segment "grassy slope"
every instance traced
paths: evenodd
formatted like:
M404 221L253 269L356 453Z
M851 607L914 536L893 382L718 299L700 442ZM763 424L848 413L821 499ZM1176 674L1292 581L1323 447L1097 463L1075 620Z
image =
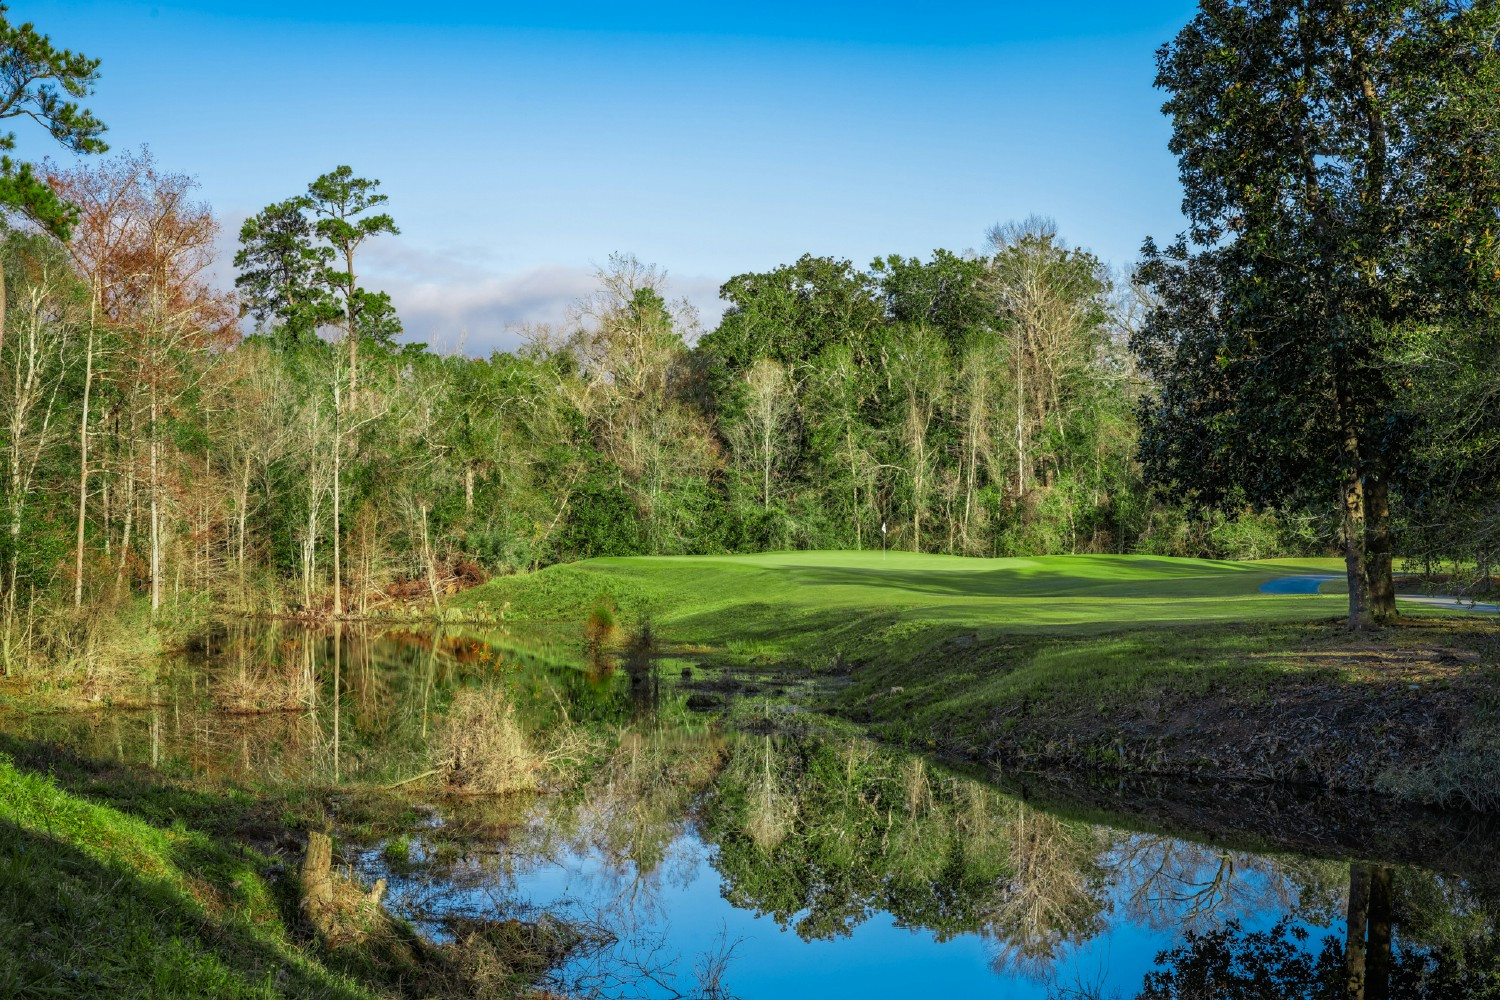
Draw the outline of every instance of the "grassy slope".
M499 579L454 598L455 606L498 606L511 601L510 617L531 620L571 620L598 595L610 594L628 611L655 605L658 620L697 630L736 625L746 607L771 606L775 616L854 608L863 611L900 611L904 616L970 625L1107 627L1154 622L1308 618L1310 607L1255 593L1262 582L1289 574L1339 572L1336 560L1274 560L1244 562L1105 555L991 559L876 552L788 552L741 556L604 558L553 567L525 576ZM1310 614L1336 614L1342 602L1331 597Z
M507 618L525 621L578 621L604 596L614 601L629 618L648 611L672 639L719 644L750 643L793 655L826 644L823 628L875 620L960 629L1001 629L1009 633L1058 635L1096 633L1130 627L1192 623L1301 621L1338 615L1344 602L1336 596L1291 598L1260 595L1257 588L1267 580L1291 574L1338 571L1335 560L1236 562L1131 556L1064 556L994 560L879 552L796 552L741 556L596 559L496 581L456 597L452 606L464 608L509 606Z
M397 970L372 952L343 952L336 962L300 925L292 879L275 877L271 859L243 845L244 825L260 808L249 795L231 790L195 791L82 761L53 749L7 740L0 752L0 996L10 997L227 998L306 997L352 1000L390 995Z
M616 603L628 621L649 612L666 641L704 646L729 664L795 664L850 673L835 707L889 737L1029 767L1059 763L1143 771L1307 779L1353 788L1381 787L1418 800L1475 797L1500 748L1456 743L1494 717L1492 658L1484 645L1492 623L1407 605L1413 623L1368 637L1348 637L1337 625L1347 603L1340 595L1274 596L1258 594L1259 585L1282 575L1339 572L1337 560L1210 561L1136 556L1074 556L988 560L892 553L798 552L748 556L599 559L495 581L455 598L456 607L506 607L511 620L578 621L603 597Z

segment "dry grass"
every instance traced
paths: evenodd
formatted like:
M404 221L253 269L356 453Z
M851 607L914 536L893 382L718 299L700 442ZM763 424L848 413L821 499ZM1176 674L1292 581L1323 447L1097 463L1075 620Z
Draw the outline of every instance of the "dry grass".
M298 664L273 664L259 669L230 671L213 679L211 689L215 703L221 711L231 714L253 714L302 710L315 702L316 690L315 676Z
M582 726L566 723L552 727L543 735L529 734L521 724L506 686L494 683L482 687L462 689L455 697L442 727L432 745L433 769L450 792L472 795L504 795L537 791L567 783L572 771L593 758L600 750L601 738Z
M782 789L779 779L779 769L773 768L771 736L763 736L762 752L751 756L762 758L763 765L755 768L756 773L749 783L750 791L748 798L745 832L762 851L770 851L780 844L792 830L796 819L798 800L794 794Z
M469 794L508 794L539 790L547 763L546 757L536 750L516 718L515 709L503 687L491 685L481 688L464 689L455 696L443 728L434 743L435 767L450 790Z

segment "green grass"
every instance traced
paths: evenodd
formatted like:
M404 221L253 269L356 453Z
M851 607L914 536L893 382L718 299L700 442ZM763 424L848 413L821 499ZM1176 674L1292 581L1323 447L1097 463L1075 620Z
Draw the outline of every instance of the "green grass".
M740 556L611 558L552 567L530 575L500 579L453 598L454 608L499 608L509 603L507 617L517 621L580 621L596 600L607 596L629 615L651 611L660 625L670 625L685 638L724 639L761 633L761 626L790 618L817 618L828 613L894 614L903 619L1016 629L1065 627L1095 630L1147 624L1217 621L1289 621L1337 615L1344 604L1337 596L1292 598L1257 594L1260 584L1286 574L1339 572L1337 560L1275 560L1244 562L1105 555L988 559L878 552L788 552Z
M311 997L350 1000L390 995L391 980L377 974L372 956L344 954L337 964L300 927L290 875L276 880L272 859L244 845L241 825L251 804L246 797L195 791L88 764L54 749L7 741L8 753L0 751L0 997L219 998Z
M650 614L666 640L709 647L735 663L797 664L819 670L836 663L858 664L842 705L906 738L954 738L960 720L1014 703L1055 713L1086 703L1113 714L1169 692L1186 695L1230 685L1252 697L1274 681L1284 666L1250 658L1297 642L1309 622L1329 622L1343 612L1343 597L1261 595L1259 585L1283 575L1336 572L1336 560L1278 560L1244 562L1105 555L983 559L877 552L789 552L746 556L596 559L493 582L455 598L455 605L502 607L512 620L579 621L599 600L613 601L629 619ZM889 687L904 690L874 702Z
M826 705L889 739L1028 766L1072 765L1130 770L1313 780L1350 788L1418 788L1408 778L1464 726L1479 710L1491 702L1492 670L1439 678L1423 665L1454 650L1472 660L1494 623L1407 604L1408 624L1352 638L1341 629L1347 599L1335 593L1303 596L1262 595L1261 584L1289 574L1338 574L1343 564L1330 558L1244 562L1105 555L983 559L875 552L793 552L743 556L597 559L492 582L454 598L455 608L504 609L509 621L579 623L602 600L617 605L627 625L649 614L660 637L732 669L796 667L848 677L828 693ZM1321 706L1338 710L1350 725L1316 740L1305 718ZM1457 771L1478 774L1496 754L1463 751ZM1442 793L1413 792L1411 798L1472 797L1461 773ZM1439 709L1408 711L1405 698L1427 699Z

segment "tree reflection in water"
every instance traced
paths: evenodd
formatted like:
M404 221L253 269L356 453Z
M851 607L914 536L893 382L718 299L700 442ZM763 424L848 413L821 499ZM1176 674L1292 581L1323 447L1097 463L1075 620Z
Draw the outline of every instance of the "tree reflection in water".
M358 855L369 876L389 876L393 906L436 934L457 921L570 921L590 944L548 975L547 986L581 995L668 996L734 980L734 937L707 941L714 928L673 926L673 901L691 897L698 912L761 914L781 930L773 954L790 954L804 942L845 940L871 923L918 930L934 950L960 937L987 950L991 970L1001 979L1050 982L1069 974L1100 940L1171 941L1143 986L1140 960L1127 978L1103 969L1108 992L1151 999L1500 996L1493 917L1500 884L1490 832L1466 840L1441 824L1400 837L1398 824L1382 821L1380 843L1291 842L1260 832L1254 841L1235 834L1257 817L1235 813L1207 834L1132 829L1154 821L1102 822L1096 805L1037 807L988 783L908 753L876 745L803 715L744 734L684 711L684 695L650 681L651 698L631 698L629 675L590 672L576 635L571 646L420 631L312 630L273 626L225 632L167 681L153 710L16 720L24 735L197 782L207 779L254 787L377 789L422 773L458 692L504 691L538 741L562 727L586 727L595 751L547 785L543 797L455 797L419 784L401 786L426 823L410 831L396 864L374 843ZM565 868L577 876L556 899L532 894L536 878ZM1370 830L1332 818L1329 829ZM651 665L644 646L636 674Z
M1150 973L1138 1000L1283 1000L1437 1000L1441 998L1500 997L1500 947L1483 903L1463 886L1430 873L1354 861L1348 865L1347 912L1343 940L1332 934L1321 937L1285 917L1265 931L1248 931L1237 917L1212 930L1189 930L1183 943L1157 957L1159 968Z

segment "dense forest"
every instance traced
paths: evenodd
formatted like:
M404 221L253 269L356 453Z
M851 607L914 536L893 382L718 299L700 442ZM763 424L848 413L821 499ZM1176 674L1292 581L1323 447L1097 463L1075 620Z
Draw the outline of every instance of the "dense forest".
M523 330L523 348L482 358L437 354L409 341L390 297L363 284L361 265L370 241L401 238L380 183L341 165L249 219L240 231L233 290L212 275L219 222L186 178L141 151L33 167L7 161L0 403L4 452L0 657L7 669L36 657L80 656L104 621L226 610L360 616L391 600L441 609L446 593L479 577L600 555L734 552L784 548L890 548L984 556L1103 552L1255 558L1346 549L1353 580L1389 581L1392 552L1489 573L1497 465L1496 191L1494 15L1479 7L1407 16L1397 7L1354 25L1334 16L1263 20L1259 36L1226 13L1203 12L1157 59L1184 177L1190 234L1164 250L1147 240L1139 268L1116 274L1041 218L992 227L984 249L854 262L816 254L727 280L720 292L729 309L708 331L655 267L618 254L599 270L597 292L556 323ZM54 48L30 26L6 26L8 51L32 60L2 107L37 118L72 152L103 154L102 124L37 81L54 79L74 98L92 92L98 63ZM1369 61L1346 66L1352 30ZM1233 49L1297 59L1219 59Z
M5 553L9 594L92 606L141 597L156 611L205 594L230 607L360 613L392 594L438 603L456 580L599 555L698 553L790 548L893 548L978 555L1139 551L1259 556L1317 544L1316 522L1242 514L1197 522L1149 497L1136 460L1136 405L1144 387L1125 344L1141 305L1138 291L1039 221L993 230L987 254L936 252L926 261L891 255L863 271L847 261L813 257L725 283L729 312L707 333L654 267L617 255L599 272L599 290L564 323L526 331L526 347L484 359L439 355L405 342L389 299L356 283L361 242L396 237L377 185L340 168L244 224L237 294L218 290L207 279L217 228L209 207L193 201L193 183L138 153L46 174L49 184L82 211L67 243L18 229L5 242L10 309L5 368L11 541Z

